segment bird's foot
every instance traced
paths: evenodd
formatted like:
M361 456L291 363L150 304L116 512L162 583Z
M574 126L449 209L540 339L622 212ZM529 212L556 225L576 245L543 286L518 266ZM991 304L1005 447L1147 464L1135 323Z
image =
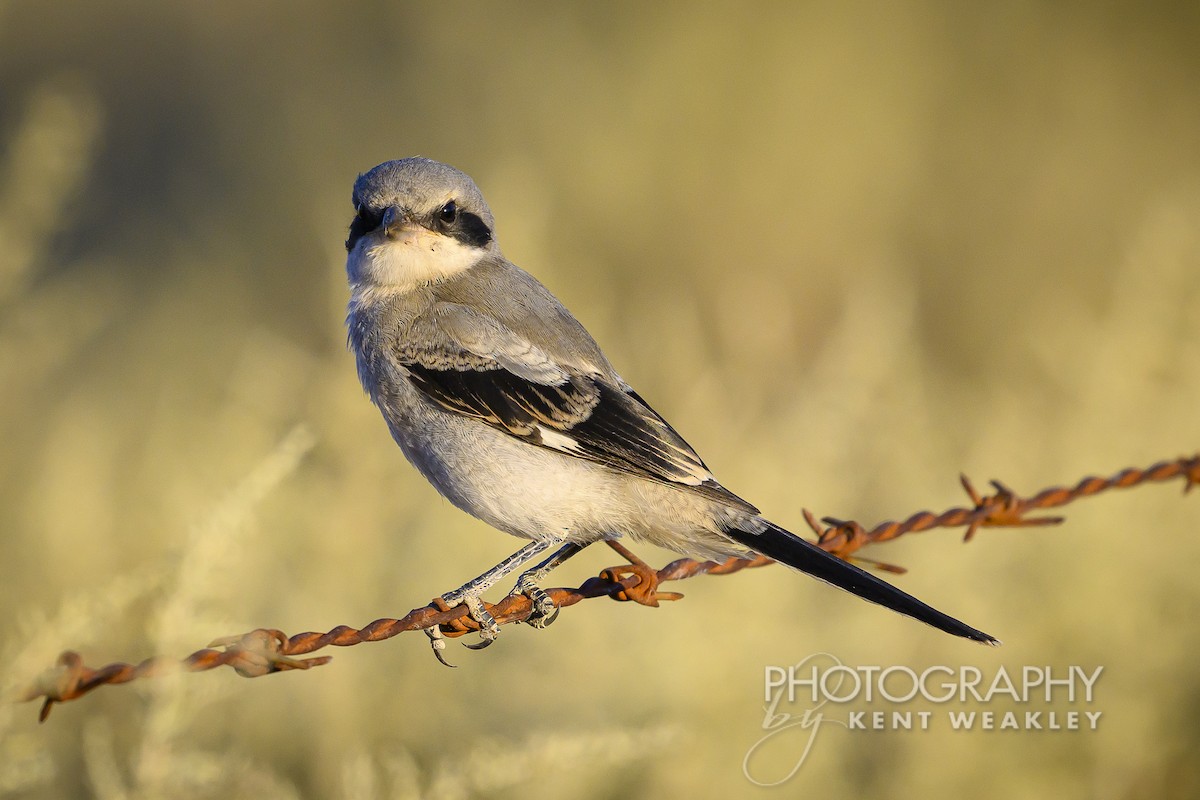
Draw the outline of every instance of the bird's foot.
M560 610L546 592L537 585L537 581L544 577L543 570L531 570L522 574L518 579L510 595L522 594L529 598L532 604L532 608L529 617L523 621L535 629L545 629L557 619Z
M480 598L478 590L472 590L469 585L440 596L441 604L448 608L453 608L459 605L466 605L469 617L480 627L480 641L474 644L468 644L464 646L474 650L481 650L491 645L499 635L500 625L486 608ZM435 641L435 656L438 648Z

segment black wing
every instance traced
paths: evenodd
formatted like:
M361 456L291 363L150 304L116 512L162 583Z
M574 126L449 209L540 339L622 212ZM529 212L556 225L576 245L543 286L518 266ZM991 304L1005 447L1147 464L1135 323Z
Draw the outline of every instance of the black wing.
M573 375L559 385L549 385L528 380L498 366L490 369L434 369L418 363L405 363L413 383L425 396L446 410L474 417L500 430L534 444L605 465L613 469L668 484L685 485L708 496L755 514L758 510L719 485L695 451L666 422L636 395L595 376Z

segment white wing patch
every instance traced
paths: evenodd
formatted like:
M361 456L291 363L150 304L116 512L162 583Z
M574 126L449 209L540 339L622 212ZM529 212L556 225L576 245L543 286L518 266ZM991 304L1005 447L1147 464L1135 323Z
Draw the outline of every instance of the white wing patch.
M541 425L536 425L537 429L543 445L554 449L570 453L578 453L580 449L578 442L572 437L563 433Z

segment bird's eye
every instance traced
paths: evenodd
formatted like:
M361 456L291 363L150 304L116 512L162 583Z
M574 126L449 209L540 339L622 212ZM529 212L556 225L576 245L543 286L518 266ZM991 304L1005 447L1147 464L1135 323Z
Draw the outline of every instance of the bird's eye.
M451 224L456 220L458 213L458 208L455 202L451 200L444 205L437 213L437 219L442 223L447 225Z

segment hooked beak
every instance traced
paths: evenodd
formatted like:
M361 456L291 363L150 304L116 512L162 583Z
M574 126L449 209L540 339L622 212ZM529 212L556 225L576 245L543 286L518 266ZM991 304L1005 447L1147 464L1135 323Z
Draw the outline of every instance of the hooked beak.
M395 206L390 206L384 212L381 222L381 227L385 235L389 238L394 238L400 233L406 230L410 230L414 225L410 215L401 209Z
M380 228L388 241L403 245L421 248L437 247L444 237L440 234L431 230L415 220L411 212L400 207L392 206L385 209L381 219Z

